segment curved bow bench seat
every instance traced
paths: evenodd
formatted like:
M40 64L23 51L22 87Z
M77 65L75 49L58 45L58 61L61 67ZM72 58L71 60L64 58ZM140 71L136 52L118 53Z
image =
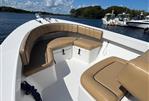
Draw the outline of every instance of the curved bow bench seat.
M75 37L60 37L62 38L57 38L53 40L48 43L47 48L50 48L54 50L57 49L62 48L69 45L73 45L75 40L77 40L77 38Z
M111 57L100 62L96 64L91 67L86 71L85 71L81 77L81 82L84 88L98 101L118 101L125 95L126 91L127 91L141 101L147 101L149 93L148 91L149 89L149 84L148 80L149 76L149 51L147 51L144 55L137 57L137 58L130 61L128 61L115 57Z
M102 31L96 29L83 26L74 24L58 23L52 23L54 24L50 24L42 25L32 30L27 34L22 42L20 49L20 54L22 62L23 68L23 74L26 76L28 76L41 70L48 67L52 64L54 59L53 60L53 55L52 53L53 49L57 49L61 47L66 46L70 44L74 44L74 42L76 39L77 36L77 39L81 37L90 38L99 42L102 38ZM51 51L41 51L45 54L44 58L44 62L43 62L39 65L34 62L32 64L31 57L31 52L34 51L38 51L38 49L36 50L32 50L33 48L41 37L48 35L53 35L58 32L68 33L71 34L65 37L72 36L71 38L66 38L60 39L56 38L55 40L51 41L50 42L48 45L48 49L46 46L43 48L46 48ZM42 49L41 47L39 50ZM39 58L35 59L36 60ZM72 34L73 32L73 36ZM82 46L81 44L80 46ZM34 57L36 57L35 55Z
M95 48L103 46L101 45L103 44L98 41L96 41L88 39L81 38L79 39L78 39L74 41L74 45L88 50L91 50Z

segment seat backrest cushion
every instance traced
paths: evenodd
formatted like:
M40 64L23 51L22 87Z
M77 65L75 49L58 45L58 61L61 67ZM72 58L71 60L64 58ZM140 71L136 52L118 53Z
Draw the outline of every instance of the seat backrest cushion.
M146 53L130 61L124 69L122 69L122 70L118 76L118 80L122 85L125 88L133 95L141 101L145 101L149 100L149 51L146 51L148 52L144 52Z
M102 31L95 29L94 29L87 27L78 25L78 33L86 36L91 37L96 39L101 40L103 33Z
M45 35L45 33L49 33L50 32L49 27L51 26L43 25L45 26L40 26L36 28L29 32L29 33L24 39L22 42L20 49L20 53L22 60L23 65L25 65L29 64L30 58L30 54L33 47L33 46L37 40L37 39L43 35L43 33L43 31Z

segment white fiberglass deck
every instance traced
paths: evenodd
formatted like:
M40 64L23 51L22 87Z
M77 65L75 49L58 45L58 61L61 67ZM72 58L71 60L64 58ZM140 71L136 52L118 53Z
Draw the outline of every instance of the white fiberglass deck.
M77 101L78 97L79 88L80 80L80 76L85 69L86 69L87 65L86 63L82 63L82 62L75 60L77 59L72 59L70 60L69 60L56 64L58 68L56 68L57 76L59 80L58 81L48 88L46 90L43 94L44 94L43 99L45 101Z
M106 58L111 56L115 56L128 60L132 59L138 56L139 54L132 52L121 47L116 46L116 45L104 42L103 45L103 46L99 54L98 55L96 60L90 64L86 63L74 58L72 58L69 60L64 61L56 64L55 67L57 68L55 68L57 79L57 81L53 84L48 87L42 92L43 97L43 101L82 101L77 97L79 96L79 92L80 88L83 89L83 88L80 83L80 78L83 72L91 66L96 63ZM90 98L90 95L84 90L84 91ZM123 101L128 101L127 98L124 98ZM22 100L25 101L26 99ZM127 55L125 54L126 52L127 54ZM92 100L88 100L91 101L93 101ZM93 100L94 101L94 98Z

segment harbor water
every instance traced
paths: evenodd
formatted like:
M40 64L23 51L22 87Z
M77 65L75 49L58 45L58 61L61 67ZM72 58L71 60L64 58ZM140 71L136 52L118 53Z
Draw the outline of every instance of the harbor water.
M111 26L105 26L102 24L102 20L100 19L84 19L76 18L68 16L49 16L51 17L63 19L72 21L81 23L93 26L98 27L109 30L115 32L128 36L141 40L148 42L149 42L149 34L145 34L143 29L134 28L130 27ZM2 43L5 38L16 28L22 24L30 20L35 19L35 15L33 14L25 14L11 13L1 12L0 15L0 43Z

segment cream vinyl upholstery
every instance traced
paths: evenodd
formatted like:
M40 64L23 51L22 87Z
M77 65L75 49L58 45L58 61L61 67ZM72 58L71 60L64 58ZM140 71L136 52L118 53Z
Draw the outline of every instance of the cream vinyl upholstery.
M141 101L148 101L149 99L149 50L142 55L130 61L127 61L119 58L113 57L111 57L102 61L97 63L91 67L83 73L81 78L81 82L84 88L98 101L117 101L119 100L125 95L126 91L130 93L135 97Z
M118 73L124 68L127 63L127 61L116 57L111 57L109 58L97 63L84 72L81 77L81 83L86 90L98 101L115 101L119 100L124 96L125 92L126 91L122 91L118 88L121 86L119 82L118 82L116 78Z
M122 85L133 95L141 101L149 101L149 51L146 52L146 53L140 56L135 59L131 60L127 65L120 73L118 79L121 84Z
M30 59L30 55L32 48L36 42L38 38L39 39L41 36L45 36L44 35L56 32L65 32L65 31L69 32L73 32L77 34L79 33L80 34L86 35L86 36L98 39L99 40L101 40L103 32L102 34L102 31L93 29L87 27L83 27L83 28L79 25L70 24L62 23L56 23L52 24L49 24L40 26L36 28L29 32L29 35L28 33L22 42L22 44L20 48L20 54L22 59L22 63L25 65L27 65L29 63ZM84 31L79 31L82 30Z
M52 23L54 24L50 24L42 25L34 29L27 34L22 42L20 49L20 54L24 68L24 69L29 67L26 67L30 64L30 60L31 52L33 47L40 37L53 33L60 32L68 32L75 33L77 37L77 34L81 34L86 36L91 37L95 39L100 41L102 37L102 31L94 29L92 29L88 27L80 27L81 25L70 24L62 23ZM60 48L65 46L74 44L74 42L76 39L76 37L70 37L68 38L60 38L62 39L56 38L56 39L51 41L47 46L47 50L50 50L50 51L46 51L45 56L45 60L46 62L44 66L48 67L48 65L50 66L53 60L53 56L51 54L53 53L50 53L51 51L52 50ZM27 69L24 71L30 71L33 69ZM80 29L82 30L86 30L83 32L81 32ZM91 45L91 48L95 48L94 44L93 47ZM92 42L96 43L97 42L91 41ZM34 73L33 71L32 73ZM30 72L29 74L31 74ZM85 44L84 45L85 47Z

